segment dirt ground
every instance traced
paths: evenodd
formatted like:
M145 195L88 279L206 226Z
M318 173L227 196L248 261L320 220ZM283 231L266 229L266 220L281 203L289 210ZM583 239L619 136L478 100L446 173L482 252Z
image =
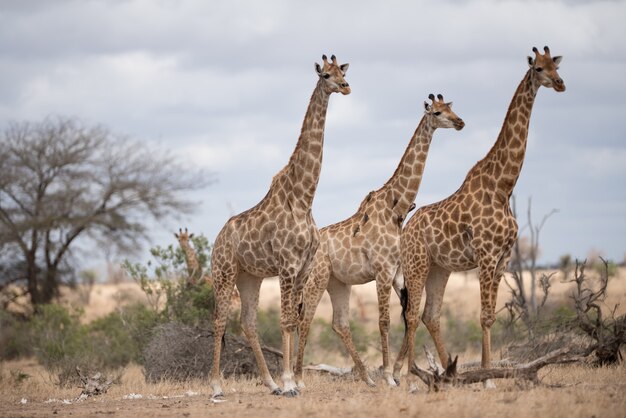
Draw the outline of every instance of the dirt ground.
M380 380L377 387L371 388L363 383L311 372L305 375L307 387L298 398L289 398L270 395L267 389L256 380L226 379L224 383L225 399L218 403L212 402L208 385L200 380L181 384L146 384L139 366L128 367L120 384L112 386L108 393L82 402L70 401L80 393L79 389L61 389L50 384L41 368L32 362L3 364L0 398L0 417L30 416L35 417L56 415L77 417L105 415L137 417L178 416L291 417L295 416L312 417L343 416L350 417L445 416L464 417L535 417L539 416L560 417L626 417L626 368L622 366L598 369L580 365L554 366L541 370L542 385L536 386L520 385L511 380L499 380L497 389L487 390L478 385L462 388L453 388L439 393L428 393L422 385L418 394L408 394L405 379L399 388L389 388ZM7 381L15 368L33 376L19 385L9 385ZM562 387L548 387L557 384Z

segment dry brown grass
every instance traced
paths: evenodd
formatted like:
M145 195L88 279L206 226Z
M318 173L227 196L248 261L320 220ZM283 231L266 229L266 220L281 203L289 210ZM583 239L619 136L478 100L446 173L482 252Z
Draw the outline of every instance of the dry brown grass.
M62 389L53 385L41 368L33 362L22 361L3 364L0 386L0 416L47 416L53 414L79 416L110 414L117 416L195 416L218 415L244 417L262 417L305 416L309 417L344 416L385 417L389 416L520 417L548 416L553 417L622 417L626 415L626 368L622 366L607 368L593 368L581 365L547 367L540 374L544 386L520 386L513 380L498 381L498 389L485 390L479 385L462 388L454 388L438 393L427 393L423 386L418 394L407 394L405 381L400 388L387 388L381 380L376 388L370 388L360 381L350 381L312 372L306 375L308 387L297 399L272 396L256 379L249 380L225 379L226 402L213 403L210 398L210 388L205 382L198 380L181 384L171 383L146 384L139 366L129 367L124 373L121 384L113 385L107 394L78 403L64 404L58 400L75 398L81 389ZM20 370L32 376L18 385L12 382L11 370ZM142 399L124 399L131 394L142 394ZM561 384L565 387L553 388L544 385ZM24 404L19 402L24 398L29 401Z

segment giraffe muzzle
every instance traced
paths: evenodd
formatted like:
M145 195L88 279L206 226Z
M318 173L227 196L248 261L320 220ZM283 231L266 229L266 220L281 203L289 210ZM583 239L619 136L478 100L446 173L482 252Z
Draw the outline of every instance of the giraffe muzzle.
M460 130L464 128L465 124L463 120L459 118L460 119L455 120L454 123L454 127L456 130Z
M554 86L554 90L558 92L564 92L566 89L566 87L562 79L558 78L559 79L554 80L553 84Z

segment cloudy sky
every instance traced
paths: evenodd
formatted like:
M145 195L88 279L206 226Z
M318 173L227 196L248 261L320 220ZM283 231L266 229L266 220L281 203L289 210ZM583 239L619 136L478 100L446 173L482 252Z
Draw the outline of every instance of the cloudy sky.
M200 203L197 214L155 227L154 243L171 243L171 232L184 225L213 239L229 216L253 206L265 195L273 175L285 165L295 145L308 101L317 80L313 65L325 53L351 65L346 77L352 88L352 95L331 97L325 137L324 162L313 211L319 227L349 217L367 193L383 184L394 170L423 112L422 103L429 93L442 93L466 123L464 131L441 130L435 133L417 202L419 206L437 201L456 191L471 166L486 154L496 138L515 88L527 70L526 57L534 46L549 45L554 55L564 55L560 71L568 90L564 93L540 89L534 108L525 163L515 192L522 210L532 195L535 219L555 208L560 211L546 223L541 238L543 261L554 261L565 252L581 258L594 249L619 262L626 252L626 98L626 3L622 1L384 1L167 1L1 1L0 5L0 126L12 120L38 121L51 114L77 117L88 124L99 124L142 141L147 147L162 146L177 153L192 165L214 172L219 182L191 196Z

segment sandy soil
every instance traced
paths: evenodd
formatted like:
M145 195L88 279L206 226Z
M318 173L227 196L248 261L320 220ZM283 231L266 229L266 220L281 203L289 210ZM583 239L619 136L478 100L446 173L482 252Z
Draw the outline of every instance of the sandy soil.
M82 402L70 401L79 393L79 389L61 389L50 385L35 365L10 363L3 366L3 383L0 387L0 417L25 416L92 416L96 415L131 416L199 416L276 417L299 416L313 417L344 416L394 417L399 416L508 417L626 417L626 367L596 369L585 366L556 366L545 369L541 372L542 386L519 386L513 381L498 381L497 389L487 390L478 385L462 388L453 388L437 393L427 393L423 386L418 394L408 394L405 382L398 388L388 388L380 381L377 388L371 388L362 383L312 372L306 375L308 386L297 399L273 396L255 380L226 380L224 387L226 395L224 402L215 403L211 400L209 387L202 381L194 381L184 384L146 384L138 366L127 368L121 384L112 386L108 393ZM33 373L33 377L16 386L8 385L9 372L18 366L23 371ZM557 384L562 387L548 387Z

